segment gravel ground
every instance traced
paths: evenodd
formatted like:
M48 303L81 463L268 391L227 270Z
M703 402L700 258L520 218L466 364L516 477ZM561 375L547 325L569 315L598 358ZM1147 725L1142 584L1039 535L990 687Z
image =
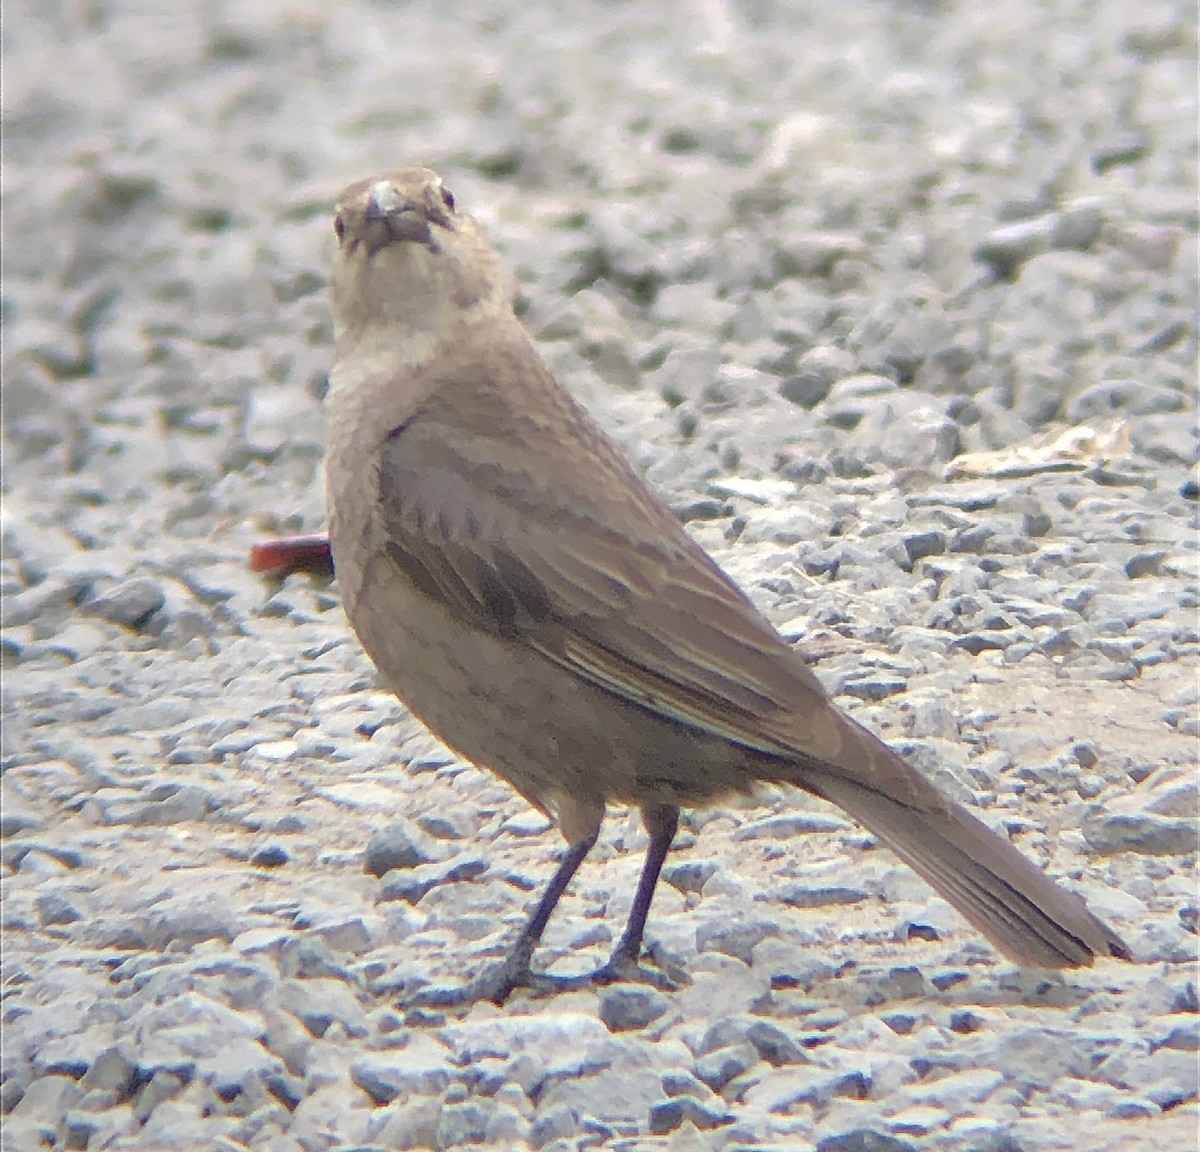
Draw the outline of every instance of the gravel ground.
M4 25L3 1071L3 1148L361 1150L406 1148L955 1150L1162 1149L1190 1147L1197 1131L1197 798L1196 37L1193 6L1097 0L775 2L539 5L215 0L206 4L11 0ZM506 253L522 313L553 365L773 619L815 653L817 672L856 712L1088 900L1128 938L1139 962L1050 977L1005 965L908 871L833 811L792 793L690 817L670 858L648 930L661 965L689 979L673 994L633 984L434 1017L404 1012L406 990L464 979L497 954L551 868L558 837L501 783L445 754L386 693L348 632L335 587L301 576L271 588L246 569L247 547L264 533L321 528L322 393L332 350L326 297L330 197L351 178L414 161L434 165ZM628 908L644 834L619 810L552 924L542 957L561 971L584 971L606 953Z

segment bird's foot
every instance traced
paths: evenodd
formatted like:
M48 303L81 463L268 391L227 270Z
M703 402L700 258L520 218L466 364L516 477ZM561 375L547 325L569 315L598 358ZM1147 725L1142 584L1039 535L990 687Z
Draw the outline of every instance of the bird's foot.
M663 991L675 991L687 978L640 965L635 958L618 951L603 965L591 972L574 975L557 975L533 971L528 961L512 955L460 988L427 988L405 1000L404 1007L411 1010L463 1008L485 1000L501 1006L515 990L527 987L536 998L592 987L603 987L620 983L648 984Z
M635 957L617 952L603 965L591 972L573 976L540 976L539 980L553 981L551 989L557 991L566 991L592 987L602 987L625 983L647 984L663 991L675 991L680 984L664 971L640 965Z

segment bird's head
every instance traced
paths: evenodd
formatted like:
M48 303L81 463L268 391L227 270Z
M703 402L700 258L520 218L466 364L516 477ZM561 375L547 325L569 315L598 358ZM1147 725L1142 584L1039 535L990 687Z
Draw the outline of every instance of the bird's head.
M333 230L339 243L332 274L333 311L339 345L386 332L396 339L437 339L455 326L510 308L506 286L496 254L473 219L458 209L454 198L435 172L422 168L410 168L362 179L348 186L338 198Z

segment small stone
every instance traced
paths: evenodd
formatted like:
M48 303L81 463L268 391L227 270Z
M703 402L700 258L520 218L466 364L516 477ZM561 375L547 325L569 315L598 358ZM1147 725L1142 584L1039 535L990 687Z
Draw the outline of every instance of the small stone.
M835 679L832 689L834 695L845 695L864 700L876 702L904 692L908 686L907 680L901 676L878 669L864 668L856 668Z
M872 1086L872 1081L870 1075L857 1070L837 1079L833 1086L834 1092L837 1096L855 1100L866 1100L870 1098Z
M372 835L364 852L363 870L368 874L380 878L393 869L407 869L432 862L432 857L422 846L420 832L407 820L398 820L378 830Z
M960 983L967 982L970 978L969 973L962 970L952 970L952 971L940 973L931 977L929 982L939 991L944 991Z
M134 1114L139 1123L144 1124L159 1105L177 1095L185 1086L186 1081L182 1074L158 1067L153 1073L150 1080L137 1093L134 1103Z
M548 1109L536 1117L530 1128L529 1143L535 1148L544 1148L556 1141L567 1141L578 1132L581 1118L574 1108L567 1105L560 1105Z
M74 905L58 894L47 893L38 896L36 903L40 922L44 925L63 925L75 922L82 919L82 915Z
M486 1134L490 1110L483 1101L466 1100L443 1109L438 1122L436 1140L438 1148L454 1148L466 1145L478 1145L482 1143Z
M1093 850L1103 855L1110 855L1124 851L1156 856L1189 854L1197 850L1200 823L1196 819L1163 817L1146 813L1138 814L1109 813L1103 806L1094 809L1085 816L1082 826L1083 836Z
M797 277L803 279L828 275L836 263L844 259L866 256L866 246L861 236L856 233L818 230L803 231L789 229L779 239L773 249L775 274L778 279Z
M915 921L909 921L905 927L905 938L909 940L922 940L928 942L935 942L941 939L935 926Z
M101 1129L103 1122L100 1117L86 1112L72 1111L65 1114L60 1124L61 1139L63 1148L69 1150L86 1150L93 1138Z
M816 1146L816 1152L916 1152L915 1146L911 1143L891 1135L871 1129L856 1129L822 1139Z
M1123 1100L1113 1105L1112 1114L1115 1119L1122 1120L1130 1120L1147 1119L1163 1115L1163 1109L1153 1102L1148 1100Z
M73 1077L61 1075L44 1075L33 1080L10 1114L14 1118L28 1119L53 1125L65 1112L77 1102L83 1093Z
M42 615L75 603L88 592L95 577L87 573L76 573L64 576L52 576L35 585L7 598L5 603L4 624L7 629L34 622Z
M788 840L801 834L845 831L850 825L840 819L819 814L798 812L791 814L771 817L741 826L731 836L735 842L764 839Z
M258 849L251 855L250 860L251 865L259 868L272 869L281 867L289 862L290 857L287 851L283 846L274 844L264 846Z
M743 1043L746 1038L746 1032L751 1022L741 1015L730 1015L719 1019L708 1028L698 1042L693 1041L689 1046L696 1056L700 1056Z
M484 1146L495 1148L516 1148L525 1146L530 1128L522 1107L528 1100L516 1085L501 1086L493 1098L487 1119L483 1142ZM511 1097L513 1102L508 1102L504 1097Z
M1160 267L1173 261L1178 245L1178 236L1161 233L1129 238L1133 241L1127 247L1150 267ZM1184 319L1176 319L1167 322L1135 347L1135 352L1140 355L1152 354L1170 350L1190 335L1190 325Z
M1022 530L1026 536L1036 538L1045 537L1050 531L1053 523L1051 517L1040 507L1026 509L1022 514Z
M197 896L151 918L147 925L147 937L150 948L165 950L171 945L187 949L208 940L232 941L238 933L234 919L234 910L221 901L210 901L202 896Z
M799 560L802 565L806 574L813 577L828 576L836 576L841 564L841 557L838 548L825 548L818 550L805 550Z
M601 996L599 1010L600 1019L611 1032L618 1032L642 1029L660 1017L668 1008L668 1000L654 988L618 986L604 990Z
M1159 576L1162 563L1166 557L1166 553L1161 551L1140 553L1130 558L1125 565L1126 574L1131 580L1147 576Z
M649 1119L649 1126L652 1135L663 1135L676 1131L688 1120L698 1130L705 1131L733 1123L736 1117L729 1112L709 1108L691 1096L678 1096L672 1099L651 1105Z
M982 1029L985 1022L980 1016L968 1010L952 1012L949 1022L950 1030L959 1034L968 1035L976 1032Z
M152 616L163 608L166 602L166 597L160 582L146 577L138 577L126 581L89 602L84 608L88 613L135 630L143 630Z
M696 1062L695 1075L714 1092L719 1093L733 1080L745 1073L759 1062L760 1057L754 1046L748 1043L742 1043L720 1049L702 1057Z
M296 924L307 928L334 953L346 953L361 954L369 950L373 942L371 926L361 916L353 914L340 914L335 912Z
M881 396L889 396L898 392L898 385L889 377L873 373L856 373L837 380L822 408L826 418L834 427L848 431L856 428L877 405Z
M765 922L733 924L722 923L701 925L696 934L697 952L716 952L736 958L748 965L752 962L754 948L765 938L779 934L776 925Z
M1115 137L1097 144L1093 149L1091 155L1091 167L1095 173L1102 175L1114 168L1135 163L1144 158L1150 147L1149 137L1139 133Z
M682 523L690 523L696 521L707 521L723 519L733 515L733 507L729 502L712 498L701 498L682 504L672 505L672 510Z
M954 553L981 554L987 549L988 542L997 535L996 530L988 524L978 524L961 529L954 534L950 541L950 551Z
M80 1087L86 1092L97 1090L112 1092L119 1099L124 1098L126 1094L133 1090L138 1076L138 1065L118 1046L113 1046L101 1052L91 1064L80 1083Z
M883 987L889 999L915 999L925 996L927 992L923 976L918 968L911 966L899 966L891 969L884 980Z
M21 1076L13 1075L6 1069L3 1078L0 1082L0 1116L6 1116L10 1114L21 1100L28 1086L28 1072Z
M263 1077L263 1085L270 1094L283 1105L288 1112L293 1112L304 1098L304 1082L301 1078L282 1070L273 1073L269 1073Z
M438 839L455 840L463 839L468 834L468 830L460 825L457 812L454 816L433 812L421 814L417 822L423 832L430 836Z
M351 1081L365 1092L379 1106L397 1099L417 1095L436 1095L445 1091L451 1084L451 1069L443 1064L432 1062L426 1047L422 1045L414 1053L405 1049L384 1053L374 1053L351 1062L349 1073Z
M166 782L151 789L145 798L126 799L127 794L104 795L105 790L96 794L85 809L85 814L94 803L99 812L99 822L105 825L129 825L143 827L167 826L203 820L209 812L219 807L219 802L205 790L195 785L183 785L173 782Z
M669 866L663 870L662 879L682 893L700 893L706 883L720 867L719 862L714 860L685 861L687 862Z
M1024 263L1050 249L1054 222L1052 217L1044 216L995 229L976 246L972 254L976 262L989 266L999 277L1012 278Z
M757 1021L747 1031L747 1038L762 1058L775 1067L809 1062L800 1047L780 1028L765 1021Z
M950 645L951 650L962 650L974 655L990 650L997 650L1002 651L1012 643L1011 638L992 632L974 632L955 638Z
M798 485L820 485L828 478L828 471L821 463L811 460L793 460L788 462L779 470L781 476Z
M802 370L782 380L779 386L779 392L782 397L790 402L807 410L813 409L829 395L832 381L820 372L812 370Z
M945 533L938 531L925 531L918 533L908 534L903 539L904 546L910 565L928 556L944 554L947 550L947 537Z
M91 941L96 947L124 951L142 952L150 947L149 929L144 917L134 916L117 916L95 920L89 925Z
M1057 249L1087 250L1093 245L1100 235L1104 222L1102 204L1098 198L1082 198L1066 206L1052 218L1051 243Z
M736 497L758 505L770 505L790 497L794 490L792 483L786 480L762 479L755 479L747 477L726 477L709 483L710 494L720 497Z
M488 870L487 862L478 856L458 860L449 868L440 863L418 866L406 871L398 871L385 877L378 898L381 903L400 901L415 905L431 890L441 884L460 882L477 878Z
M1161 1040L1152 1045L1152 1051L1162 1048L1172 1049L1188 1052L1200 1051L1200 1023L1194 1021L1175 1027Z
M1176 995L1172 1003L1171 1011L1175 1013L1200 1014L1200 999L1194 982L1188 980ZM1196 932L1195 923L1199 909L1191 905L1193 927L1192 932Z
M501 826L500 832L519 837L534 837L542 835L553 827L551 821L540 812L530 809L516 814L507 818Z
M9 804L6 799L0 811L0 839L6 839L16 835L21 832L40 827L41 821L31 813L20 811Z
M688 1095L703 1099L708 1098L709 1090L696 1077L689 1072L679 1070L664 1072L662 1078L663 1091L670 1097Z
M1100 381L1085 388L1071 402L1069 416L1074 421L1098 420L1108 417L1116 410L1124 409L1135 415L1173 414L1182 411L1187 402L1183 390L1152 385L1143 380L1126 378ZM1186 423L1175 418L1174 425L1186 427Z
M802 885L794 885L779 890L774 896L778 901L792 907L808 908L856 904L868 899L868 893L864 889L838 886L815 888Z
M1124 682L1139 679L1140 671L1138 665L1130 661L1121 661L1100 669L1094 674L1098 680L1113 682Z

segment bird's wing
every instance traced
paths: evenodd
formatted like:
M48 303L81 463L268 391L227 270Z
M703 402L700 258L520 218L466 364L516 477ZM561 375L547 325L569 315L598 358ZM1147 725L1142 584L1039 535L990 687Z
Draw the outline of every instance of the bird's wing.
M533 649L565 671L632 703L769 756L835 758L842 740L824 691L798 655L650 492L595 425L535 361L544 378L536 412L515 416L484 388L440 386L432 401L389 435L382 449L379 482L389 558L414 586L460 619ZM505 425L515 419L546 423L559 434L529 429L524 437Z

